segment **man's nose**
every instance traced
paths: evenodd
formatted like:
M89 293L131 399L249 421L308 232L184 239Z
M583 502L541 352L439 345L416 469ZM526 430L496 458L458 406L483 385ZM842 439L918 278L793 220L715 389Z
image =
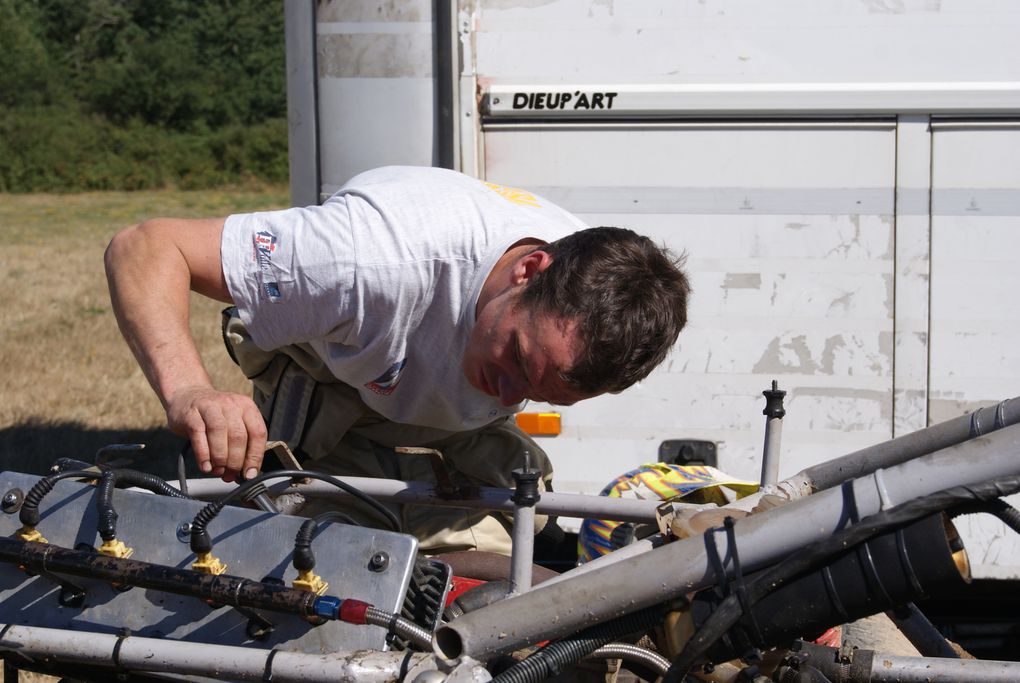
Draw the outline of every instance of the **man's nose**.
M521 402L526 398L527 386L526 382L501 373L498 379L498 392L500 402L505 406L510 406Z

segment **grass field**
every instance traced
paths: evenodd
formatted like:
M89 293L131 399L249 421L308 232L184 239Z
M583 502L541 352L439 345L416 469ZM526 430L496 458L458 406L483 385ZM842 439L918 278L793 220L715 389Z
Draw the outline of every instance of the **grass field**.
M0 468L40 473L58 456L72 457L91 462L98 448L115 443L146 443L146 448L137 465L169 477L184 441L165 430L165 415L119 333L109 301L103 267L103 251L117 230L155 216L204 217L289 206L286 188L274 187L262 190L112 193L0 195L0 270L6 299L0 309ZM226 355L219 333L219 312L223 305L193 296L192 329L209 372L219 387L247 393L247 382Z

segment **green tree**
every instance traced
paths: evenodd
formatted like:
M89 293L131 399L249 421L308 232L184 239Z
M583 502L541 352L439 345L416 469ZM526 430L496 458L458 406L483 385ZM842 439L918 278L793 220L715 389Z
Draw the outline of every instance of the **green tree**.
M59 65L55 64L39 31L42 19L34 5L13 0L0 0L0 106L36 106L64 99L66 83Z
M0 0L0 191L138 189L173 184L184 187L207 187L253 178L277 182L287 179L283 0Z
M134 0L38 0L47 20L47 35L51 43L57 44L77 97L92 110L120 123L137 117L146 122L181 130L202 130L234 123L253 123L286 115L282 3L262 0Z

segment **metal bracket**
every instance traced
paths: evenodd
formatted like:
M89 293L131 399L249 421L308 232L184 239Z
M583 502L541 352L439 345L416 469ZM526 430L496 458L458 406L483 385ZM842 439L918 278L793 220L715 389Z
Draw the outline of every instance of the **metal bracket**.
M442 498L452 498L458 496L460 488L452 479L446 467L442 453L438 450L424 447L395 447L393 452L404 455L421 455L427 458L437 482L436 491Z

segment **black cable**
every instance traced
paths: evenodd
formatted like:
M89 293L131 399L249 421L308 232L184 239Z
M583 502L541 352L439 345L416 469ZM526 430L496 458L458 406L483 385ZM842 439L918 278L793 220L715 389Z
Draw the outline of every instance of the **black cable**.
M300 470L278 470L261 474L245 482L218 501L209 504L197 513L192 523L191 540L191 549L195 554L210 553L212 546L211 540L208 535L207 526L226 504L235 499L240 498L265 481L279 478L302 479L314 479L331 484L364 502L384 517L391 527L398 532L402 531L400 522L396 515L378 501L352 486L332 476L319 472Z
M273 513L280 513L279 509L269 495L268 490L264 484L259 484L247 490L247 491L242 497L242 501L246 504L253 505L263 511ZM246 480L243 476L239 475L236 480L239 486L244 484Z
M953 518L969 514L986 513L994 515L1015 532L1020 534L1020 511L1002 499L995 499L983 502L963 504L951 510L949 515Z
M340 511L331 510L320 513L313 518L320 526L323 522L337 522L354 526L364 526L349 515Z
M976 485L952 487L902 504L867 517L856 524L810 545L802 551L764 571L749 587L747 597L751 605L796 576L822 565L833 556L841 554L879 533L904 525L931 514L962 504L991 500L1017 492L1020 488L1020 477L1015 475ZM709 647L732 627L741 617L743 610L736 595L732 593L722 601L700 630L690 639L684 649L674 660L662 683L680 683Z
M493 683L538 683L558 673L563 666L574 663L620 637L645 630L661 621L668 609L665 605L654 605L643 609L591 627L580 632L575 635L549 644L496 676L492 679Z
M304 479L314 479L331 484L357 498L367 504L384 517L391 527L396 531L401 531L401 523L395 514L375 499L356 488L330 475L314 471L298 470L278 470L264 473L246 482L226 496L220 501L225 504L265 481L277 478Z

